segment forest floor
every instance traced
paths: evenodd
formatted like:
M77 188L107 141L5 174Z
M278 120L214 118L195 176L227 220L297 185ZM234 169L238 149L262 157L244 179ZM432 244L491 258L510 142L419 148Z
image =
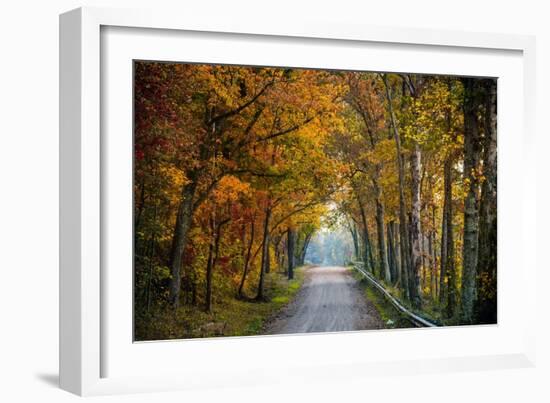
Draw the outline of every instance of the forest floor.
M222 297L214 303L212 312L205 312L201 306L185 305L179 307L176 311L163 309L153 310L148 315L142 315L136 318L135 341L178 339L230 336L244 336L265 334L263 330L266 321L278 313L291 301L298 292L304 280L304 273L308 267L296 268L294 279L289 281L284 273L273 272L266 276L265 285L266 300L260 302L236 298L232 296Z
M349 268L334 266L309 267L305 272L305 280L303 285L293 301L268 322L264 329L264 334L281 334L347 331L385 328L385 324L375 305L364 294L359 282L353 276Z
M412 328L416 326L402 313L395 308L382 293L368 282L363 275L359 274L357 271L353 271L353 276L358 283L364 295L364 298L372 303L378 312L385 328L391 329L396 328Z

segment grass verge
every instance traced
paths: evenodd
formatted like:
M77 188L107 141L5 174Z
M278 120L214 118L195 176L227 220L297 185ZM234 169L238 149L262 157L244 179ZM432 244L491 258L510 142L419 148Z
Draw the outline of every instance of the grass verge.
M304 268L298 268L295 272L295 279L288 281L285 275L273 272L266 276L265 289L266 301L257 301L238 299L232 296L227 296L216 301L211 313L204 312L199 306L183 306L175 310L171 309L159 310L136 318L135 337L137 341L198 338L209 337L257 335L261 333L265 321L289 303L300 289L304 279Z
M355 270L352 269L353 275L358 282L364 292L365 298L372 302L379 313L382 320L386 328L390 329L395 328L410 328L416 326L401 312L376 288L362 275Z

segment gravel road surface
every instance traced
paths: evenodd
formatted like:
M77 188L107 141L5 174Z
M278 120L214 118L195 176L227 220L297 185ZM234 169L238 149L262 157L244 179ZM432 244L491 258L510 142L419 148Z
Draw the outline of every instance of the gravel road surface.
M265 334L283 334L302 333L347 331L385 328L378 312L372 303L366 299L361 289L347 268L335 266L323 266L306 269L304 284L292 302L267 324Z

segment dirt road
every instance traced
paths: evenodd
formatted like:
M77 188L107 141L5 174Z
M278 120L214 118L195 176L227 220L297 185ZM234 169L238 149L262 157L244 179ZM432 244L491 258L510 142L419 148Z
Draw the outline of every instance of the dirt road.
M328 267L315 267L307 269L304 284L294 300L275 318L266 327L266 334L281 334L342 331L375 329L383 328L384 325L375 307L371 302L366 300L356 281L347 268L335 266Z

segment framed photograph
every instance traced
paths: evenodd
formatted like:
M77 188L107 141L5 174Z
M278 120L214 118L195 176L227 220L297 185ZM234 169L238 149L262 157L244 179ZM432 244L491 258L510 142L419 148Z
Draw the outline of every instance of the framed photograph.
M533 163L534 39L526 36L387 28L311 22L302 24L215 20L148 11L83 8L60 16L60 387L80 395L120 393L293 381L295 375L316 380L387 374L527 367L534 363L534 325L528 313L534 311L534 256L529 252L527 235L534 232Z

